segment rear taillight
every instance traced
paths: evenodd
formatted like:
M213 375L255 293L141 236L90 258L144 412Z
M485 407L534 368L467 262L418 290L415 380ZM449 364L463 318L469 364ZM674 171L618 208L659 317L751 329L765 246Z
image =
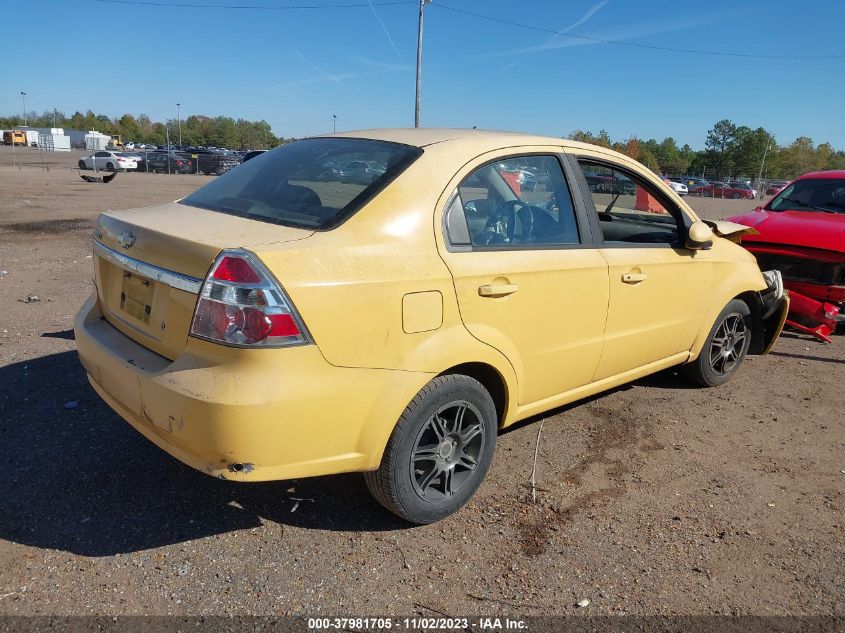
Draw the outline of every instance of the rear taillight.
M241 250L226 250L219 255L201 288L191 328L191 335L224 344L237 346L280 347L306 343L310 342L308 335L284 290L254 254Z

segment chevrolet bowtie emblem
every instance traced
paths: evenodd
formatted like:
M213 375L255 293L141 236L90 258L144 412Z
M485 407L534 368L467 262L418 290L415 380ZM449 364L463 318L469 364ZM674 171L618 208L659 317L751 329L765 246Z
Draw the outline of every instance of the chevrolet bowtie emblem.
M121 246L126 249L130 248L134 244L136 239L134 235L129 231L124 231L119 236L118 240Z

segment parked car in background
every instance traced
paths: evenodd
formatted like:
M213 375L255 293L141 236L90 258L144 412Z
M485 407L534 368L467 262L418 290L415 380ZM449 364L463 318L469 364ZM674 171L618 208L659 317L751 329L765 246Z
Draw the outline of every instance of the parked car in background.
M134 158L137 164L137 171L142 172L147 170L146 160L146 156L145 152L139 151L132 151L128 152L122 152L129 157Z
M754 199L755 195L749 186L743 187L736 187L727 183L715 181L710 183L706 186L702 187L698 190L700 195L706 197L730 198L735 199Z
M591 170L584 170L583 175L588 185L590 192L599 192L608 193L613 191L614 180L613 176L605 174L599 174Z
M81 158L78 162L79 169L94 169L96 164L97 170L102 170L111 171L137 169L137 161L128 153L108 150L98 151L91 155Z
M682 183L687 186L689 194L700 194L702 188L706 187L710 184L707 180L700 178L688 176L684 176L680 177L674 177L670 179L676 182Z
M518 193L522 191L534 191L537 184L537 178L532 172L521 168L515 165L510 165L505 169L503 169L504 178L514 190Z
M246 162L262 154L268 150L252 150L245 153L241 158L241 163Z
M753 187L750 183L743 181L729 181L728 184L730 188L751 191L751 198L756 198L758 193Z
M181 152L180 156L189 159L191 166L190 172L206 175L221 175L227 172L234 167L240 164L240 157L229 153L228 151L216 150L197 150L189 152Z
M845 170L816 172L805 174L784 188L767 203L748 213L729 219L753 228L758 232L743 237L742 244L755 255L760 265L780 270L792 298L788 324L797 329L829 342L836 325L845 319L845 189Z
M173 152L164 152L158 151L149 153L147 156L148 171L155 173L192 173L191 161L180 154Z
M676 193L680 196L685 196L689 194L688 186L684 182L680 182L666 177L662 177L663 181Z
M765 195L769 196L769 195L773 196L779 193L784 188L789 184L788 181L771 181L766 184L765 191Z
M380 170L365 160L351 160L344 157L339 159L331 159L326 161L324 168L329 177L334 178L339 182L349 184L358 184L369 185L382 174L385 170Z
M248 482L362 471L373 496L388 509L412 523L431 523L457 511L473 496L492 463L499 429L674 365L703 387L723 384L736 374L748 354L767 353L778 337L788 305L777 273L762 273L752 255L735 243L747 227L725 222L703 222L648 169L624 155L555 138L465 130L408 129L353 132L290 142L225 174L181 200L147 210L109 211L97 218L94 246L95 288L75 319L75 343L91 384L102 399L152 442L187 464L213 477ZM345 183L326 164L351 157L381 173L363 182ZM637 195L590 192L581 172L607 173L611 182L630 181ZM505 177L514 167L549 177L525 198L517 194ZM106 455L113 447L92 447Z

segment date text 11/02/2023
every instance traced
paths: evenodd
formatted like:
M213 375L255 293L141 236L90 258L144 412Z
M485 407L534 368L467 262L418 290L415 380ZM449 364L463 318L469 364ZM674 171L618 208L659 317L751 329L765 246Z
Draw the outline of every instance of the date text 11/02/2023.
M414 617L394 618L390 617L372 618L338 617L334 618L307 618L307 627L309 631L332 630L374 631L387 630L420 631L442 631L476 629L482 631L494 631L505 630L518 631L527 629L527 623L521 619L490 617L464 618L458 617Z

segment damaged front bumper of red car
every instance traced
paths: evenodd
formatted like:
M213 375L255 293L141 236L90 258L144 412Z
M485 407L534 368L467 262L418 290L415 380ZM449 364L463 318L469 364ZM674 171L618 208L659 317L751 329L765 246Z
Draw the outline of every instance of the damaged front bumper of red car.
M814 336L824 342L831 342L830 337L838 324L845 321L845 253L834 251L787 245L750 242L742 244L753 253L762 267L781 270L784 286L789 292L791 300L786 325L801 332Z
M794 290L790 290L791 305L790 310L786 324L790 327L814 336L825 342L831 342L830 336L834 331L838 322L845 320L845 315L841 314L838 306L825 301L819 301Z

